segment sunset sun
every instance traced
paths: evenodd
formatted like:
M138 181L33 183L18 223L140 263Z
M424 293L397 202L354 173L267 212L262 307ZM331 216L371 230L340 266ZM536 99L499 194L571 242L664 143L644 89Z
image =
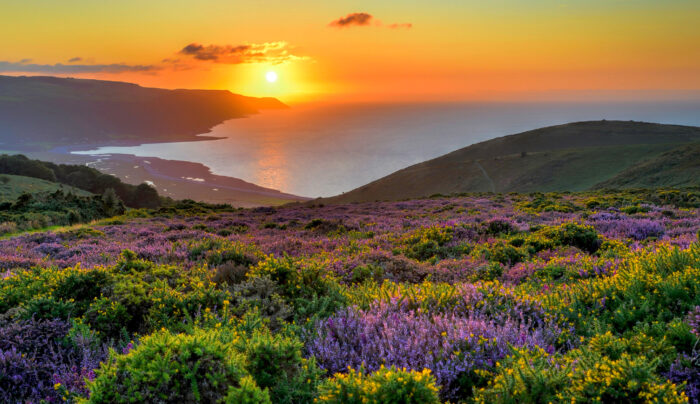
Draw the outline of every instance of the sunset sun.
M266 73L266 79L269 83L273 83L277 81L278 77L277 73L273 71L270 71Z

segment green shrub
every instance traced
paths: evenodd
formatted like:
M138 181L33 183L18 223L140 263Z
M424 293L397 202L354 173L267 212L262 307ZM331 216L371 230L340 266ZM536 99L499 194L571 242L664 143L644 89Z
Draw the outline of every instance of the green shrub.
M155 265L153 262L145 260L139 259L136 253L130 250L126 249L121 252L120 257L116 264L115 269L120 272L144 272L152 269Z
M548 238L554 241L556 245L573 246L590 253L596 252L600 246L602 242L599 238L595 229L591 226L571 222L567 222L558 226L542 228L539 232Z
M138 402L183 403L194 402L215 403L242 397L264 397L264 393L250 380L242 381L247 376L244 366L244 359L227 344L222 343L214 332L197 331L194 335L179 334L175 335L163 330L143 338L137 347L127 354L120 355L112 352L108 361L102 364L96 373L94 381L88 383L90 394L89 403L129 403Z
M61 319L68 320L76 311L75 303L68 301L57 300L50 297L39 297L30 300L22 306L23 309L21 317L25 319L33 318L36 319Z
M320 385L318 403L343 404L435 404L439 403L438 390L434 378L426 368L421 372L402 370L381 367L381 369L369 375L351 369L347 374L337 374L332 378L325 381Z
M503 364L496 364L495 375L487 386L475 390L474 399L475 403L486 404L517 404L521 403L540 404L563 402L563 392L571 382L569 371L570 367L557 363L552 363L546 352L540 349L533 350L535 351L517 350L512 355L505 359ZM488 377L488 372L482 370L481 373Z
M99 333L101 337L113 338L117 339L125 334L127 329L127 325L131 322L132 318L125 307L121 303L104 298L94 300L85 313L84 318L84 322L89 325L91 329Z
M241 379L239 388L230 387L228 393L222 402L225 404L271 404L270 396L267 390L261 390L255 383L252 377L246 376Z
M511 265L523 261L528 255L522 248L518 248L510 244L507 244L502 241L498 241L490 244L480 244L472 251L472 255L476 257L480 257L490 261L506 265Z
M646 342L636 345L637 342L616 340L611 334L593 339L593 345L573 350L562 357L552 357L541 349L531 350L514 350L513 354L496 366L495 375L487 386L476 390L475 403L542 403L561 402L584 403L645 403L649 402L684 403L687 399L677 386L659 375L657 369L660 361L652 356L648 357L642 354L631 355L626 351L643 348ZM614 356L607 356L608 352Z
M101 296L103 288L107 288L111 285L112 279L111 275L107 270L99 269L85 270L79 267L65 270L58 281L53 293L55 298L63 300L74 300L79 313L84 312L91 301Z
M345 299L340 290L340 285L323 268L316 264L306 264L300 263L288 257L284 258L269 257L250 270L247 275L249 279L267 277L277 285L279 295L293 307L295 320L305 322L307 318L331 316L338 308L343 307Z
M312 402L316 392L316 386L322 373L313 360L308 360L302 357L303 344L296 338L273 335L266 333L256 333L250 339L246 341L244 351L247 359L246 368L261 388L268 389L273 403L297 403Z

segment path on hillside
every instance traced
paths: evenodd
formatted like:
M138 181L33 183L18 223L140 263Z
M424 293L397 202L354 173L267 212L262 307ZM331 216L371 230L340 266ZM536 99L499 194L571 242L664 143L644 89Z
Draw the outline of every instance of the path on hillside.
M486 179L489 181L491 189L491 192L496 192L495 188L495 184L489 176L486 171L483 167L478 161L474 161L475 165L480 169Z

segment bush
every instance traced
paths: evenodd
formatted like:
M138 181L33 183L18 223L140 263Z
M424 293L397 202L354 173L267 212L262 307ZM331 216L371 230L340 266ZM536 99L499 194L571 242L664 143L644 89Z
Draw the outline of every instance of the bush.
M261 388L268 389L273 403L295 403L312 402L316 392L316 386L322 373L317 367L313 360L308 360L302 357L302 350L303 344L295 338L265 333L256 333L245 343L246 368Z
M318 402L322 403L351 404L436 404L440 402L438 396L435 381L428 369L418 372L404 369L388 368L382 367L381 369L369 375L351 369L347 374L338 374L322 383L319 389L319 395Z
M174 335L166 331L162 331L143 338L138 346L128 353L120 355L112 352L109 360L98 369L96 379L89 383L90 394L89 403L120 403L143 402L175 403L192 402L218 403L227 398L232 399L238 397L263 397L262 391L249 381L242 383L246 375L243 358L231 349L230 345L222 343L214 332L197 331L194 335L178 334Z
M523 249L514 247L513 245L504 243L503 241L499 241L488 245L490 244L481 244L472 251L472 255L476 257L480 257L490 261L506 265L512 265L522 261L527 257L527 253L523 251Z
M571 222L567 222L555 227L545 227L538 232L552 240L558 245L573 246L590 253L596 252L600 246L602 242L599 238L595 229L591 226L584 225Z
M489 385L476 391L475 403L548 403L552 402L597 403L615 403L619 402L636 403L658 402L669 403L685 403L687 399L677 386L656 373L658 361L642 355L631 356L627 353L619 353L618 359L603 355L587 347L569 352L565 357L554 358L540 349L532 351L518 350L501 364L496 366L495 375Z
M91 329L98 332L101 337L113 338L116 339L126 334L127 329L127 325L131 322L132 318L125 307L119 302L110 300L106 298L101 298L94 301L89 307L84 316L85 323L89 325Z

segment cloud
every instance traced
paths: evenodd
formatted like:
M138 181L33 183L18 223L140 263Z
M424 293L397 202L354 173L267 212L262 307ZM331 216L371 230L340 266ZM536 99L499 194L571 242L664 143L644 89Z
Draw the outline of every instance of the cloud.
M369 25L371 20L373 19L373 15L363 12L357 13L351 13L344 17L339 18L328 24L331 26L340 28L354 26L365 26Z
M81 57L74 57L70 59L69 58L68 63L74 63L79 62L83 60Z
M278 64L290 61L308 59L304 57L291 54L288 48L288 44L282 40L277 42L269 42L257 44L229 45L204 45L196 43L192 43L186 46L177 53L190 56L197 60L217 63L230 64L257 63L265 63Z
M0 72L27 73L64 74L95 73L113 73L136 72L153 72L162 68L154 65L130 65L118 63L114 64L64 64L60 63L52 64L40 64L28 63L24 61L16 62L0 61Z
M374 20L374 25L380 27L382 26L391 29L410 29L414 25L411 23L400 23L384 24L380 21L374 18L371 14L363 12L358 12L354 13L351 13L344 17L339 18L330 22L329 26L338 28L342 28L356 26L369 26Z
M408 29L412 28L413 24L411 23L395 23L391 24L385 26L388 28L393 29Z

